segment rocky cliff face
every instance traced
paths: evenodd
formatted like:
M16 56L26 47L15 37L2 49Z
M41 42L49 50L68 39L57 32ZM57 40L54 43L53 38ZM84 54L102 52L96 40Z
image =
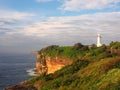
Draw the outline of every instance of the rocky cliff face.
M57 56L53 58L54 57L45 56L41 54L41 56L38 52L37 54L37 56L36 69L38 74L44 74L42 73L48 74L53 73L58 70L67 65L70 65L72 62L72 60L59 57L57 57Z

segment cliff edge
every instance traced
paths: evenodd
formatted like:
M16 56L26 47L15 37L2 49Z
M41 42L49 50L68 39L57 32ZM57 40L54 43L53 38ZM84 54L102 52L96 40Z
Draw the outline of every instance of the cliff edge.
M36 69L38 75L43 74L48 74L53 73L58 70L59 70L63 67L67 65L68 65L72 64L72 60L59 57L56 57L58 56L51 58L53 57L42 55L44 54L37 53L36 57L37 55Z

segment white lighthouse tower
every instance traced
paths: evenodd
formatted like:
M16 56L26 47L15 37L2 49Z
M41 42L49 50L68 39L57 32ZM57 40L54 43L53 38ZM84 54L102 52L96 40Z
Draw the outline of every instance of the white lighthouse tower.
M97 36L97 47L98 47L102 46L101 41L101 35L99 33Z

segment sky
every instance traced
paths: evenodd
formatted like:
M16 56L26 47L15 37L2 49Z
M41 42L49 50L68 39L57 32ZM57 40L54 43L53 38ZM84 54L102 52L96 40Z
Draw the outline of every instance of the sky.
M120 41L120 0L0 0L0 53L28 53L30 52L39 50L44 47L51 45L74 45L74 44L79 42L85 44L96 44L96 42L97 34L100 33L102 37L102 43L104 44L108 44L112 41Z

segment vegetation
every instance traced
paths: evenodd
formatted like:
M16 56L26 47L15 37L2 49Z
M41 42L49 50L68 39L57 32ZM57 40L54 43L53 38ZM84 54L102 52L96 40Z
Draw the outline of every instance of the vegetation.
M111 42L109 46L104 45L100 47L96 47L94 44L90 46L84 45L83 45L80 43L78 43L73 46L62 46L62 47L54 45L50 46L39 51L39 53L44 53L42 54L50 56L54 58L55 56L67 58L69 58L74 61L73 62L71 65L66 66L52 74L45 75L45 74L35 77L29 80L30 84L30 86L34 86L35 87L39 90L120 90L120 55L118 54L115 54L118 52L119 53L120 46L120 42ZM112 53L111 48L116 50L116 52L114 53L113 51Z
M41 54L42 52L46 57L46 55L54 58L54 57L58 56L59 57L69 58L73 60L80 59L87 59L91 61L96 61L104 58L111 57L115 56L115 54L111 54L110 50L111 46L112 48L117 47L115 48L120 48L120 43L118 42L111 42L113 43L108 46L104 45L100 47L96 47L94 44L90 46L86 45L82 45L81 43L77 43L72 46L61 46L61 47L57 45L52 45L42 49L38 52Z
M114 42L113 41L110 43L110 47L114 49L120 49L120 42L116 42L118 41Z

